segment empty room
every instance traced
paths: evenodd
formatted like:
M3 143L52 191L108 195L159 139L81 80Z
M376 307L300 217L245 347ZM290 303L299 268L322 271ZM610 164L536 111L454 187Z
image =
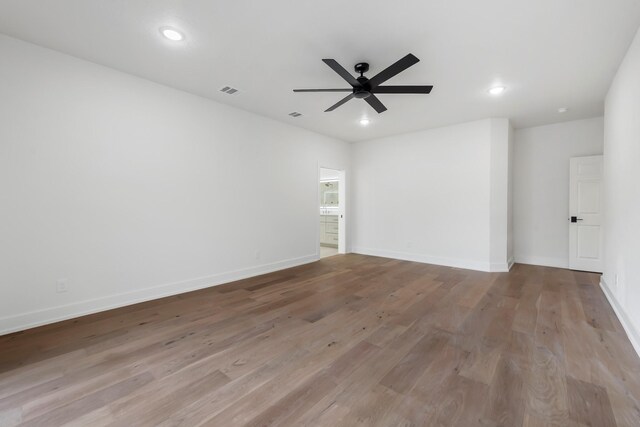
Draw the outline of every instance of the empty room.
M403 1L3 0L0 4L0 427L55 426L490 426L640 426L640 2L636 0L410 0Z

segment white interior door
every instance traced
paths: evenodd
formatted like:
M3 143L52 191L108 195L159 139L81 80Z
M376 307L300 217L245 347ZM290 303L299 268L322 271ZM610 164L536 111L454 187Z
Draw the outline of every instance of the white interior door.
M339 226L338 253L342 254L346 254L346 223L345 219L346 193L346 176L345 171L339 171L339 208L339 219L338 217Z
M569 209L570 219L570 246L569 265L571 269L587 271L602 272L603 257L602 248L602 235L603 185L602 181L603 171L603 156L590 156L588 157L570 158L570 205Z

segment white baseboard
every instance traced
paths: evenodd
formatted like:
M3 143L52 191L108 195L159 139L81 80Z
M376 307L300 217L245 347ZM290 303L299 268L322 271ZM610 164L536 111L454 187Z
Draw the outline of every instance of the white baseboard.
M509 272L515 263L515 260L513 256L509 258L508 262L508 266L507 267Z
M515 262L523 264L561 268L569 269L568 259L563 258L545 257L531 256L527 256L515 255Z
M143 302L205 288L297 266L313 262L319 260L319 254L305 256L257 266L244 269L155 286L130 292L122 293L40 310L37 310L22 314L0 318L0 335L6 334L107 310Z
M359 247L352 247L351 251L358 254L376 256L423 263L474 270L490 272L493 266L491 263L479 261L454 258L439 257L422 254L411 253ZM506 264L495 265L506 270Z
M491 263L490 266L490 272L508 272L510 269L513 263L506 262L504 263Z
M608 286L601 275L600 286L613 309L616 315L620 321L625 331L637 354L640 356L640 335L626 314L623 308L619 304L613 293Z

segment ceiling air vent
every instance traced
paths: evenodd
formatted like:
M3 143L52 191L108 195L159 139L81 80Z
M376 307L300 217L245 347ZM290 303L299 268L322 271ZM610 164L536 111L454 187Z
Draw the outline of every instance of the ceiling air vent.
M220 87L220 92L222 92L230 95L234 94L238 92L238 89L234 88L230 86L225 86L221 88Z
M290 115L288 116L291 116L295 118L300 117L298 116L302 116L302 114L298 112L293 112L288 114Z

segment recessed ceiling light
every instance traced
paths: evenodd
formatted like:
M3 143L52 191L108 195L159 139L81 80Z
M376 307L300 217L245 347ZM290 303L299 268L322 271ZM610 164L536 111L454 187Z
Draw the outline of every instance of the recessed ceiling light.
M366 126L370 124L370 120L367 118L362 118L359 122L361 126Z
M492 95L499 95L501 94L505 91L506 87L504 86L495 86L491 88L490 88L488 92Z
M566 113L568 110L568 108L566 107L562 107L558 109L558 113Z
M172 41L181 41L184 39L184 35L179 31L173 28L169 27L164 27L160 29L161 34L166 38Z

